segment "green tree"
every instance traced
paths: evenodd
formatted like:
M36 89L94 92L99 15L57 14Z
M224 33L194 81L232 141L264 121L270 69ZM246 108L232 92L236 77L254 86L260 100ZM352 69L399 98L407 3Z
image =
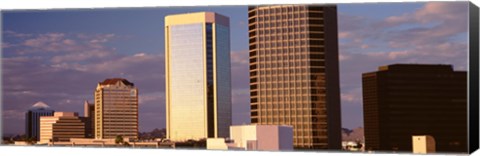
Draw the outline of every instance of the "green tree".
M121 135L117 135L115 139L115 143L118 144L124 143L124 140L122 136Z

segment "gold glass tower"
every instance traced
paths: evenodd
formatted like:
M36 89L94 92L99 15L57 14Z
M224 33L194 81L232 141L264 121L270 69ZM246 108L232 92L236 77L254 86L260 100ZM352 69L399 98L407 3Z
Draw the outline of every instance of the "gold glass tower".
M170 140L179 141L194 139L225 137L229 137L229 127L231 124L231 95L230 72L230 48L229 21L228 17L211 12L200 12L165 16L165 23L166 79L166 96L167 136Z
M117 136L121 136L124 138L138 138L138 89L134 85L134 84L125 79L119 78L113 78L111 79L107 79L102 82L98 83L95 93L95 111L94 115L95 129L95 139L109 139L114 138Z
M248 11L249 33L251 119L252 124L279 124L292 125L294 129L294 136L293 140L295 148L310 149L340 149L341 143L341 133L338 56L337 17L336 6L276 5L278 6L262 6L250 7Z

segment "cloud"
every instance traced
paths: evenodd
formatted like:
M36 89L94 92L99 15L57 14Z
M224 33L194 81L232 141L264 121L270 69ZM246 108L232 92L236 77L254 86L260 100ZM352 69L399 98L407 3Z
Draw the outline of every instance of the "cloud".
M250 123L250 90L248 89L243 89L233 88L232 91L232 111L233 109L232 113L232 123L235 125L247 123Z
M24 119L25 117L25 112L20 111L16 110L3 110L2 113L2 119Z
M144 93L140 92L139 95L139 103L140 105L149 104L155 104L151 102L165 101L165 92L156 92Z
M164 67L163 55L143 52L132 52L125 54L119 53L113 48L106 45L110 42L115 42L116 35L110 34L79 34L57 33L44 33L38 34L11 35L6 41L19 45L8 49L4 53L2 60L3 92L3 110L14 110L21 113L25 111L36 101L44 101L57 111L68 111L83 112L83 100L92 101L95 88L97 83L107 78L118 77L126 78L134 83L139 89L141 106L148 109L141 109L143 113L159 113L164 112L164 99L162 95L164 88L164 81L163 77ZM11 116L3 121L8 125L18 122L23 122L19 116ZM145 121L158 120L149 116L141 116L141 122ZM165 122L146 126L146 128L160 128ZM22 130L22 125L5 130L11 132Z
M466 12L468 9L468 2L427 2L423 7L412 13L408 13L398 16L391 16L386 18L384 22L385 26L395 26L405 24L415 23L426 24L432 22L439 22L437 21L448 22L461 20L463 19L458 17L466 16Z
M9 49L7 54L2 58L4 87L4 109L24 111L37 101L44 101L57 111L68 111L83 112L83 100L92 101L95 88L98 82L102 81L106 78L117 77L123 77L134 83L139 90L140 118L141 131L146 131L156 128L161 128L165 126L165 100L164 57L162 53L152 53L140 51L132 51L127 54L117 52L114 48L107 46L109 42L116 42L116 35L49 33L27 35L31 37L17 38L8 41L16 41L22 45ZM233 120L236 124L249 122L249 94L248 51L231 52L232 92L232 106L235 110ZM20 119L6 119L4 123L15 123ZM56 44L55 48L44 47ZM28 45L23 44L28 40Z
M361 97L357 96L360 94L356 93L342 93L341 96L341 100L344 101L349 102L353 102L360 103L361 101Z
M243 51L231 52L231 72L232 76L231 78L233 83L232 84L232 88L247 89L249 89L249 55L247 50Z
M4 43L0 43L2 44L1 47L3 49L9 48L13 46L12 44L6 42L2 42Z
M3 34L7 36L8 37L14 37L18 38L31 37L32 35L33 34L28 34L15 32L10 30L5 30L7 31L3 31Z
M36 34L27 34L10 31L6 31L8 35L4 40L9 40L8 44L3 45L4 48L10 48L4 52L10 55L40 55L45 56L58 55L54 53L60 53L69 54L64 61L71 61L73 57L81 57L72 61L75 61L87 60L89 57L102 56L104 55L94 55L93 53L103 52L104 53L112 52L114 48L105 47L105 43L113 41L118 37L114 34L83 34L63 33L55 32ZM62 61L61 56L57 56L57 58L51 61ZM92 53L88 55L83 53Z

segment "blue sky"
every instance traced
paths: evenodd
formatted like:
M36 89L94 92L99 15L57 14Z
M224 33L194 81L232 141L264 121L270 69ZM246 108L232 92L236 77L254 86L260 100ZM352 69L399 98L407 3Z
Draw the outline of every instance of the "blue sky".
M213 11L230 17L231 32L233 120L234 124L249 123L248 63L247 6L227 6L223 7L187 7L111 9L51 10L23 10L2 12L3 20L2 66L3 86L3 127L5 133L23 133L24 111L38 101L43 101L58 111L72 111L83 113L82 105L84 100L92 100L96 83L110 77L124 77L135 83L140 91L140 131L149 131L155 128L165 128L164 71L164 25L163 20L165 15L181 13L203 11ZM361 73L373 71L379 66L395 63L414 63L453 64L456 70L465 70L467 57L467 2L429 3L391 3L345 4L338 5L342 118L342 127L354 128L363 126L361 90Z

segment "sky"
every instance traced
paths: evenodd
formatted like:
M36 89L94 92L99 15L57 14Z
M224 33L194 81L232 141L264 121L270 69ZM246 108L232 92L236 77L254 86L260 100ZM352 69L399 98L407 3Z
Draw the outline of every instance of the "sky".
M117 9L44 10L11 10L2 12L2 89L2 126L4 134L24 134L24 113L35 103L41 101L47 103L53 110L83 113L83 100L93 101L93 94L97 84L107 78L122 77L134 83L139 90L139 124L141 133L165 127L164 20L165 15L203 11L212 11L230 17L232 89L232 114L233 124L249 124L248 37L247 6L212 6L210 7L168 7ZM399 63L452 64L456 70L466 70L467 66L468 2L422 2L420 3L390 3L344 4L338 5L339 47L342 127L351 129L363 126L361 82L361 73L375 71L378 66Z

